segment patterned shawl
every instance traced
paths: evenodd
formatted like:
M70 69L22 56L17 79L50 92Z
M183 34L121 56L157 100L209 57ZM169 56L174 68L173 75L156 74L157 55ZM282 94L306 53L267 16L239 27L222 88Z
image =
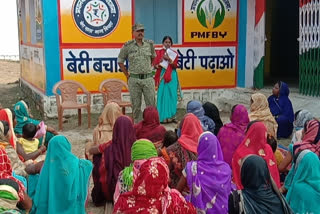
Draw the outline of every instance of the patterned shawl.
M270 111L268 102L266 96L260 93L256 93L251 96L252 102L250 108L250 113L249 115L250 121L258 120L262 122L263 122L267 129L268 133L276 138L277 136L277 131L278 125L276 121Z
M25 188L21 182L12 176L12 169L10 160L5 150L1 145L0 148L0 179L10 179L14 181L19 184L19 189L18 194L20 201L24 200L24 196ZM1 128L2 123L0 123L0 132L3 132L2 127Z
M131 158L133 162L127 167L122 171L120 172L114 195L114 202L116 203L120 195L121 194L132 190L132 186L133 182L137 177L139 171L142 164L148 159L152 157L158 157L158 154L156 149L153 143L150 141L146 139L141 139L136 141L135 142L131 149Z
M213 133L214 133L215 129L215 123L212 119L205 115L205 112L203 108L201 103L198 101L192 100L194 101L189 101L187 105L187 111L188 113L192 113L200 120L203 131L209 131Z
M262 122L254 122L251 126L247 132L245 138L242 142L238 147L233 156L232 163L233 178L236 185L238 189L243 189L243 186L241 182L240 175L240 168L242 159L251 154L258 155L260 156L267 162L270 173L277 186L280 187L280 178L275 158L273 152L271 148L267 143L267 130L265 126Z
M231 117L231 123L229 123L223 126L220 130L217 137L220 143L223 154L224 159L230 166L231 167L232 158L233 154L237 148L243 140L245 136L245 131L247 126L249 122L249 119L247 109L242 105L237 105L234 109L232 114Z
M162 158L152 158L142 164L139 175L134 183L132 191L122 194L115 205L113 213L143 213L147 214L152 213L175 214L177 213L194 214L197 212L192 205L186 201L178 191L168 187L169 173L169 169L165 162Z
M297 154L302 151L306 149L310 150L319 156L320 156L320 122L316 120L312 120L307 123L306 129L302 142L296 143L294 145L294 149L293 147L294 153L295 154Z
M163 140L166 130L164 126L160 125L159 114L156 108L152 106L146 107L143 113L143 120L139 123L135 125L134 126L134 127L136 131L136 138L139 139L143 139L141 138L147 139L155 143Z
M217 213L226 214L228 211L228 199L231 189L231 170L228 164L223 160L223 156L218 139L210 132L205 132L199 137L198 156L198 160L194 161L188 162L186 168L187 180L191 195L187 196L187 200L191 202L196 208L198 213L208 213L206 214Z

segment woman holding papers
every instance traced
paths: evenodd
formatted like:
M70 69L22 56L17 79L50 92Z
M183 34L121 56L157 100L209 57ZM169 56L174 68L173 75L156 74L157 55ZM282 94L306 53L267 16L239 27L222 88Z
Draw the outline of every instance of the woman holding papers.
M177 110L178 93L179 91L181 96L181 92L178 77L176 69L178 60L178 53L171 49L172 43L172 38L169 36L165 36L162 41L163 45L162 49L156 51L157 55L154 61L154 65L157 70L155 76L155 84L158 88L157 97L157 107L159 114L160 118L160 122L165 123L172 122L176 122L174 118Z

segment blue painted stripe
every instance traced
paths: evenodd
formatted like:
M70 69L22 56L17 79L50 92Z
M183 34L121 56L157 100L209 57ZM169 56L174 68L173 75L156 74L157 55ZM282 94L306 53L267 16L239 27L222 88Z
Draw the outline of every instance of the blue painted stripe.
M239 42L238 47L238 61L237 82L237 86L240 87L245 87L245 80L246 74L245 76L246 66L246 52L247 22L247 6L248 0L239 0L239 15L238 26L239 32L238 39Z
M60 70L60 66L61 62L60 63L59 38L58 12L58 4L57 6L58 0L43 0L43 13L44 45L46 77L46 95L53 95L52 90L55 83L61 80Z

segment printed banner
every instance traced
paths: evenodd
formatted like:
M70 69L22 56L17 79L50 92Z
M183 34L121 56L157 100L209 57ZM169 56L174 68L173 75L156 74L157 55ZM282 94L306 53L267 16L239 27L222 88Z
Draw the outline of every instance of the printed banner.
M60 19L61 21L60 26L62 39L62 43L124 43L132 38L131 30L132 26L131 2L127 0L60 0Z
M32 47L25 45L21 45L20 47L21 61L20 59L21 67L21 77L25 80L32 84L34 86L43 91L45 91L46 84L45 83L45 76L44 57L43 48Z
M35 17L36 27L36 31L35 36L36 34L36 40L37 44L43 44L43 29L42 25L43 21L42 9L41 0L36 0L34 1L35 11Z
M184 0L184 42L235 42L237 39L237 4L238 0Z
M178 66L179 64L178 72L181 85L186 88L196 88L233 87L236 83L236 75L235 71L236 65L236 47L211 47L213 48L201 47L183 48L178 48L179 57ZM103 80L110 78L118 78L126 81L124 74L119 69L117 59L120 49L63 49L63 79L68 79L75 80L83 84L89 91L94 92L98 91L98 87Z

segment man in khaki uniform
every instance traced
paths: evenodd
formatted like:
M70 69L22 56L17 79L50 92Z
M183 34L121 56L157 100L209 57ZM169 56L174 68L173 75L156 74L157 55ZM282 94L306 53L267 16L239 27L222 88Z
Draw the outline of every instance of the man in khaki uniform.
M145 100L146 106L155 106L155 86L152 71L152 62L156 55L155 50L153 45L153 41L144 39L144 26L141 24L135 24L132 28L134 39L127 42L124 45L121 49L118 58L118 63L122 71L125 75L127 77L131 100L133 113L133 117L135 122L136 123L142 120L142 113L141 109L142 99L142 93ZM129 65L129 69L127 70L123 63L128 59Z

